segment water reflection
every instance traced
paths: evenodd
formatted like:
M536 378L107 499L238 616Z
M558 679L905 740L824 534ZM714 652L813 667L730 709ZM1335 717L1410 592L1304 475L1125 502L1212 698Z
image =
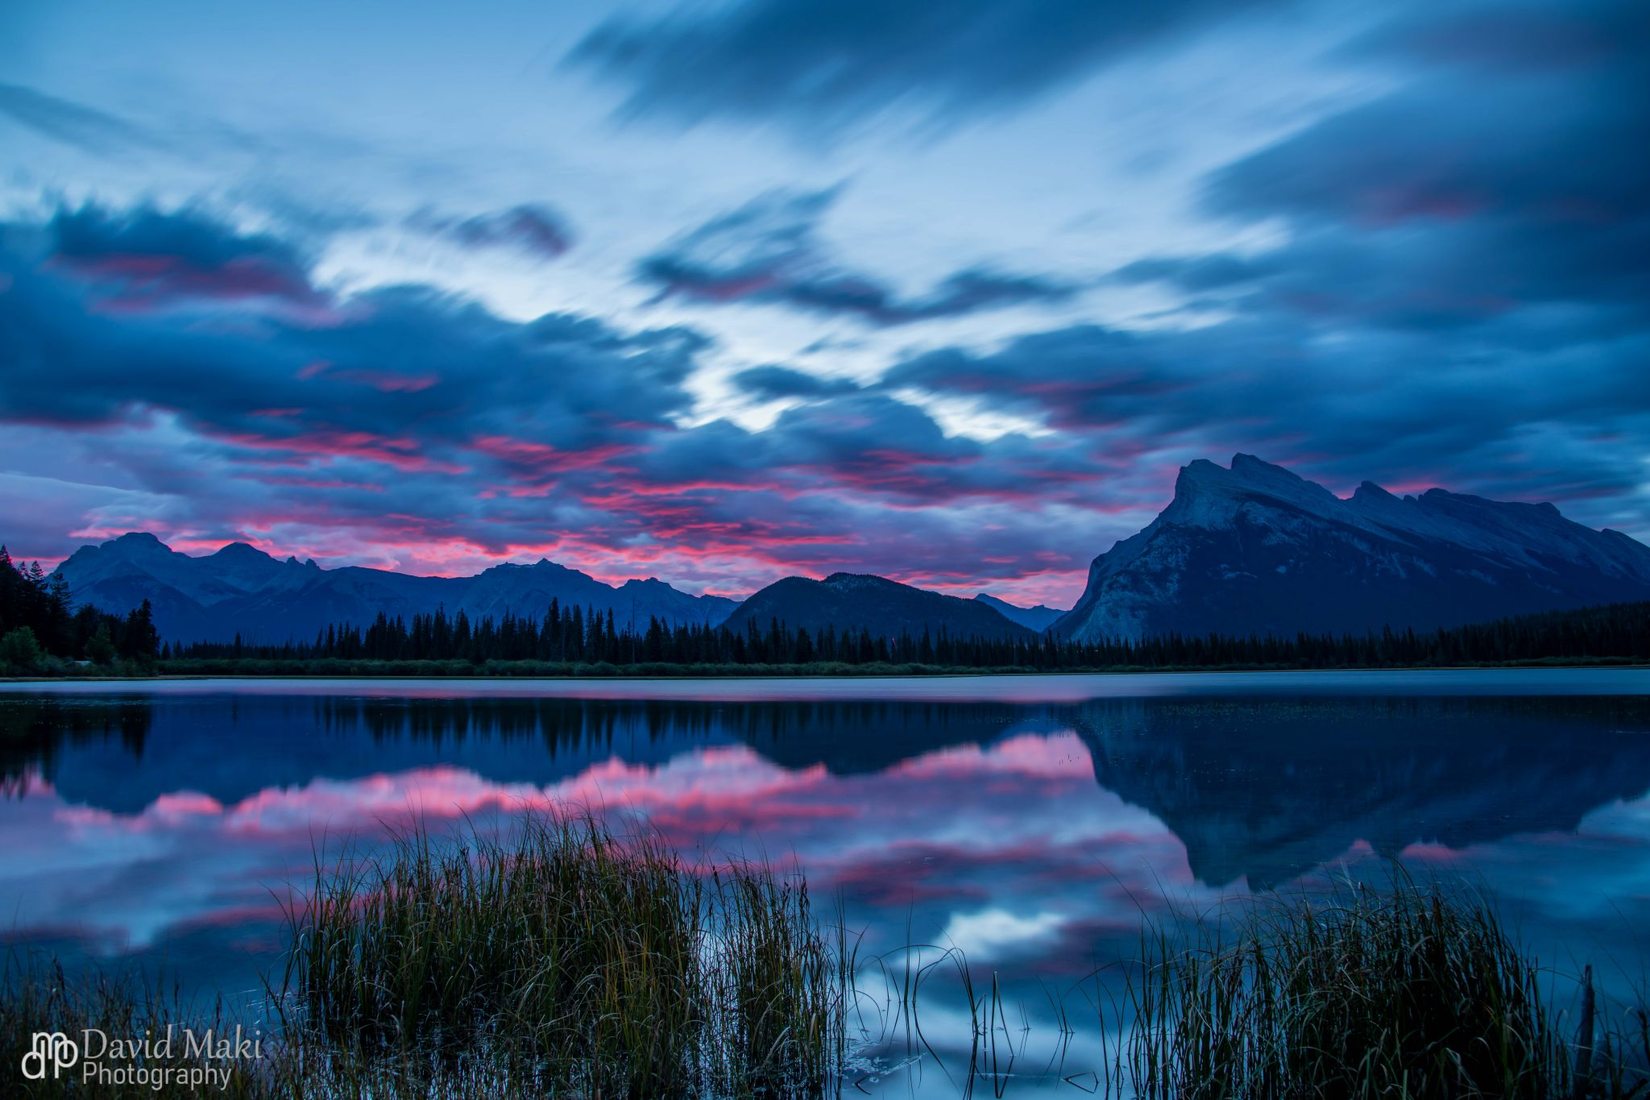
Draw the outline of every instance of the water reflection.
M1072 721L1093 756L1098 782L1162 820L1186 846L1191 871L1204 883L1223 884L1242 879L1253 889L1286 883L1364 842L1382 856L1395 857L1417 842L1459 849L1520 833L1573 832L1587 811L1650 791L1650 701L1640 697L1546 698L1407 698L1309 699L1113 701L1079 707Z
M987 974L996 969L1024 985L1028 1021L1049 1013L1041 990L1071 990L1096 968L1134 954L1141 916L1221 905L1255 889L1377 869L1382 855L1480 882L1500 896L1547 961L1584 958L1632 977L1650 954L1633 926L1650 918L1650 695L1330 694L1318 680L1310 693L1218 694L1208 691L1036 702L999 699L608 699L370 694L0 695L0 892L7 942L45 946L71 958L131 958L164 964L187 983L230 992L250 990L281 944L280 906L290 883L307 879L315 850L372 844L415 819L455 828L508 820L525 809L583 805L644 819L690 857L743 852L801 866L820 896L839 896L869 955L912 942L959 946ZM943 1003L925 1025L931 1039L947 1034Z

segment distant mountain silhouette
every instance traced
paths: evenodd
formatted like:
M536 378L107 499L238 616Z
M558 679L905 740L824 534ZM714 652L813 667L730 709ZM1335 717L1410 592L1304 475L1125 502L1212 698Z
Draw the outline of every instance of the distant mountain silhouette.
M1160 635L1341 633L1464 625L1520 614L1650 598L1650 548L1617 531L1594 531L1565 518L1550 504L1506 503L1433 489L1418 496L1396 496L1367 481L1348 499L1253 456L1238 454L1227 469L1201 459L1181 469L1172 502L1149 526L1094 559L1082 599L1050 629L1059 636L1092 641Z
M554 598L564 607L613 612L617 625L645 629L651 616L670 624L718 624L737 604L718 596L691 596L654 579L628 581L616 587L546 560L530 565L501 564L472 577L424 577L358 567L324 569L312 561L280 560L244 543L232 543L209 555L196 557L177 552L149 533L130 533L100 545L80 548L58 568L75 600L121 614L148 598L153 606L155 624L165 641L232 641L238 634L246 642L310 641L330 624L370 624L379 613L406 617L443 608L450 614L500 617L507 612L539 620Z
M954 638L1032 638L1035 632L1013 621L983 602L934 593L876 576L836 573L821 581L798 577L785 578L754 593L728 617L726 626L739 632L751 625L765 631L773 621L817 634L829 627L841 632L866 630L874 636L897 637L903 633L919 639L925 631L935 638L942 630Z
M986 593L979 593L974 599L992 608L1007 618L1033 631L1040 633L1067 612L1063 609L1053 608L1041 604L1028 607L1013 604Z

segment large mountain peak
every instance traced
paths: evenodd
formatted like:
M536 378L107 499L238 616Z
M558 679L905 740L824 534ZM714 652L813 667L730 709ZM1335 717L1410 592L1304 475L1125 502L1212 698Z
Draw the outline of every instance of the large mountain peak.
M244 561L276 561L271 555L243 541L236 541L227 544L211 555L212 558L227 561L239 560Z
M1326 489L1286 469L1245 453L1233 455L1229 468L1205 459L1198 459L1181 468L1176 482L1174 499L1161 517L1166 522L1193 526L1220 527L1229 525L1248 500L1262 499L1317 513L1333 507L1340 502Z
M1051 629L1061 634L1092 640L1176 632L1248 634L1379 630L1382 626L1432 628L1525 613L1650 597L1650 549L1624 536L1596 531L1565 518L1550 504L1503 502L1439 489L1401 498L1366 480L1346 499L1281 467L1240 452L1227 468L1203 459L1181 468L1172 501L1149 526L1094 560L1083 599Z

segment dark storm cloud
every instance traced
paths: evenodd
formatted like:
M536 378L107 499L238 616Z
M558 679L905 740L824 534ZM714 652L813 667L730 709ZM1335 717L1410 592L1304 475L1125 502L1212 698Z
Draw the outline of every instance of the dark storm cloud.
M52 139L93 153L110 154L157 148L162 144L152 133L122 118L22 86L0 83L0 112L16 122Z
M175 411L197 430L222 438L313 454L367 455L406 465L439 459L432 454L478 437L531 429L544 443L583 445L616 419L657 424L689 402L681 387L703 340L680 329L621 336L594 320L550 314L526 325L504 320L473 304L416 287L390 288L340 301L313 286L296 250L273 237L244 235L193 212L167 213L148 208L121 215L87 207L59 213L47 226L51 246L45 256L7 251L9 286L0 300L0 340L17 366L0 378L7 415L24 420L94 424L118 419L135 406ZM299 316L236 313L202 319L200 309L251 292L319 303L318 310ZM185 315L125 308L135 285L147 295L192 308ZM7 227L7 241L28 236L20 227Z
M1352 52L1396 67L1409 78L1393 93L1328 117L1213 174L1204 197L1208 211L1231 220L1278 219L1289 233L1285 243L1261 254L1156 258L1119 271L1124 280L1165 280L1191 293L1221 292L1253 309L1279 309L1312 319L1422 327L1483 324L1536 308L1590 309L1599 328L1650 318L1650 187L1650 101L1650 8L1633 0L1604 3L1522 4L1414 12L1357 42Z
M902 297L877 278L840 267L817 238L817 226L839 192L838 188L815 192L769 192L732 212L716 217L641 262L638 274L644 281L659 286L661 296L680 295L707 302L755 302L780 304L811 312L854 317L871 325L890 326L963 315L1006 306L1065 301L1077 293L1078 285L1062 280L976 268L952 273L924 295L913 298Z
M625 112L693 123L715 117L749 120L781 119L805 131L824 134L892 110L932 122L1009 109L1033 100L1111 62L1194 33L1239 12L1272 5L1272 0L1170 0L1145 5L1085 0L963 0L959 2L856 0L738 0L720 7L652 19L616 17L596 29L570 54L570 62L588 67L629 88Z
M558 258L572 247L573 236L564 218L555 211L539 204L522 204L507 209L460 218L423 210L411 216L408 223L413 227L451 240L467 248L510 248L540 259Z

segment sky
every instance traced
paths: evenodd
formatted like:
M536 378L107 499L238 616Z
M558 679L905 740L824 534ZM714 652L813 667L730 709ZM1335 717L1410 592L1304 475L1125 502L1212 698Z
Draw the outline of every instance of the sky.
M1577 521L1650 539L1650 33L1643 0L1352 3L1338 0L1165 0L1152 6L1078 0L726 0L719 4L149 3L13 0L0 11L0 530L14 557L58 560L81 544L144 529L191 553L242 539L279 554L445 575L546 557L608 580L655 575L689 591L743 595L784 575L871 572L946 591L1070 606L1092 558L1162 509L1184 462L1253 452L1346 494L1367 478L1401 493L1437 486L1504 499L1550 500Z

